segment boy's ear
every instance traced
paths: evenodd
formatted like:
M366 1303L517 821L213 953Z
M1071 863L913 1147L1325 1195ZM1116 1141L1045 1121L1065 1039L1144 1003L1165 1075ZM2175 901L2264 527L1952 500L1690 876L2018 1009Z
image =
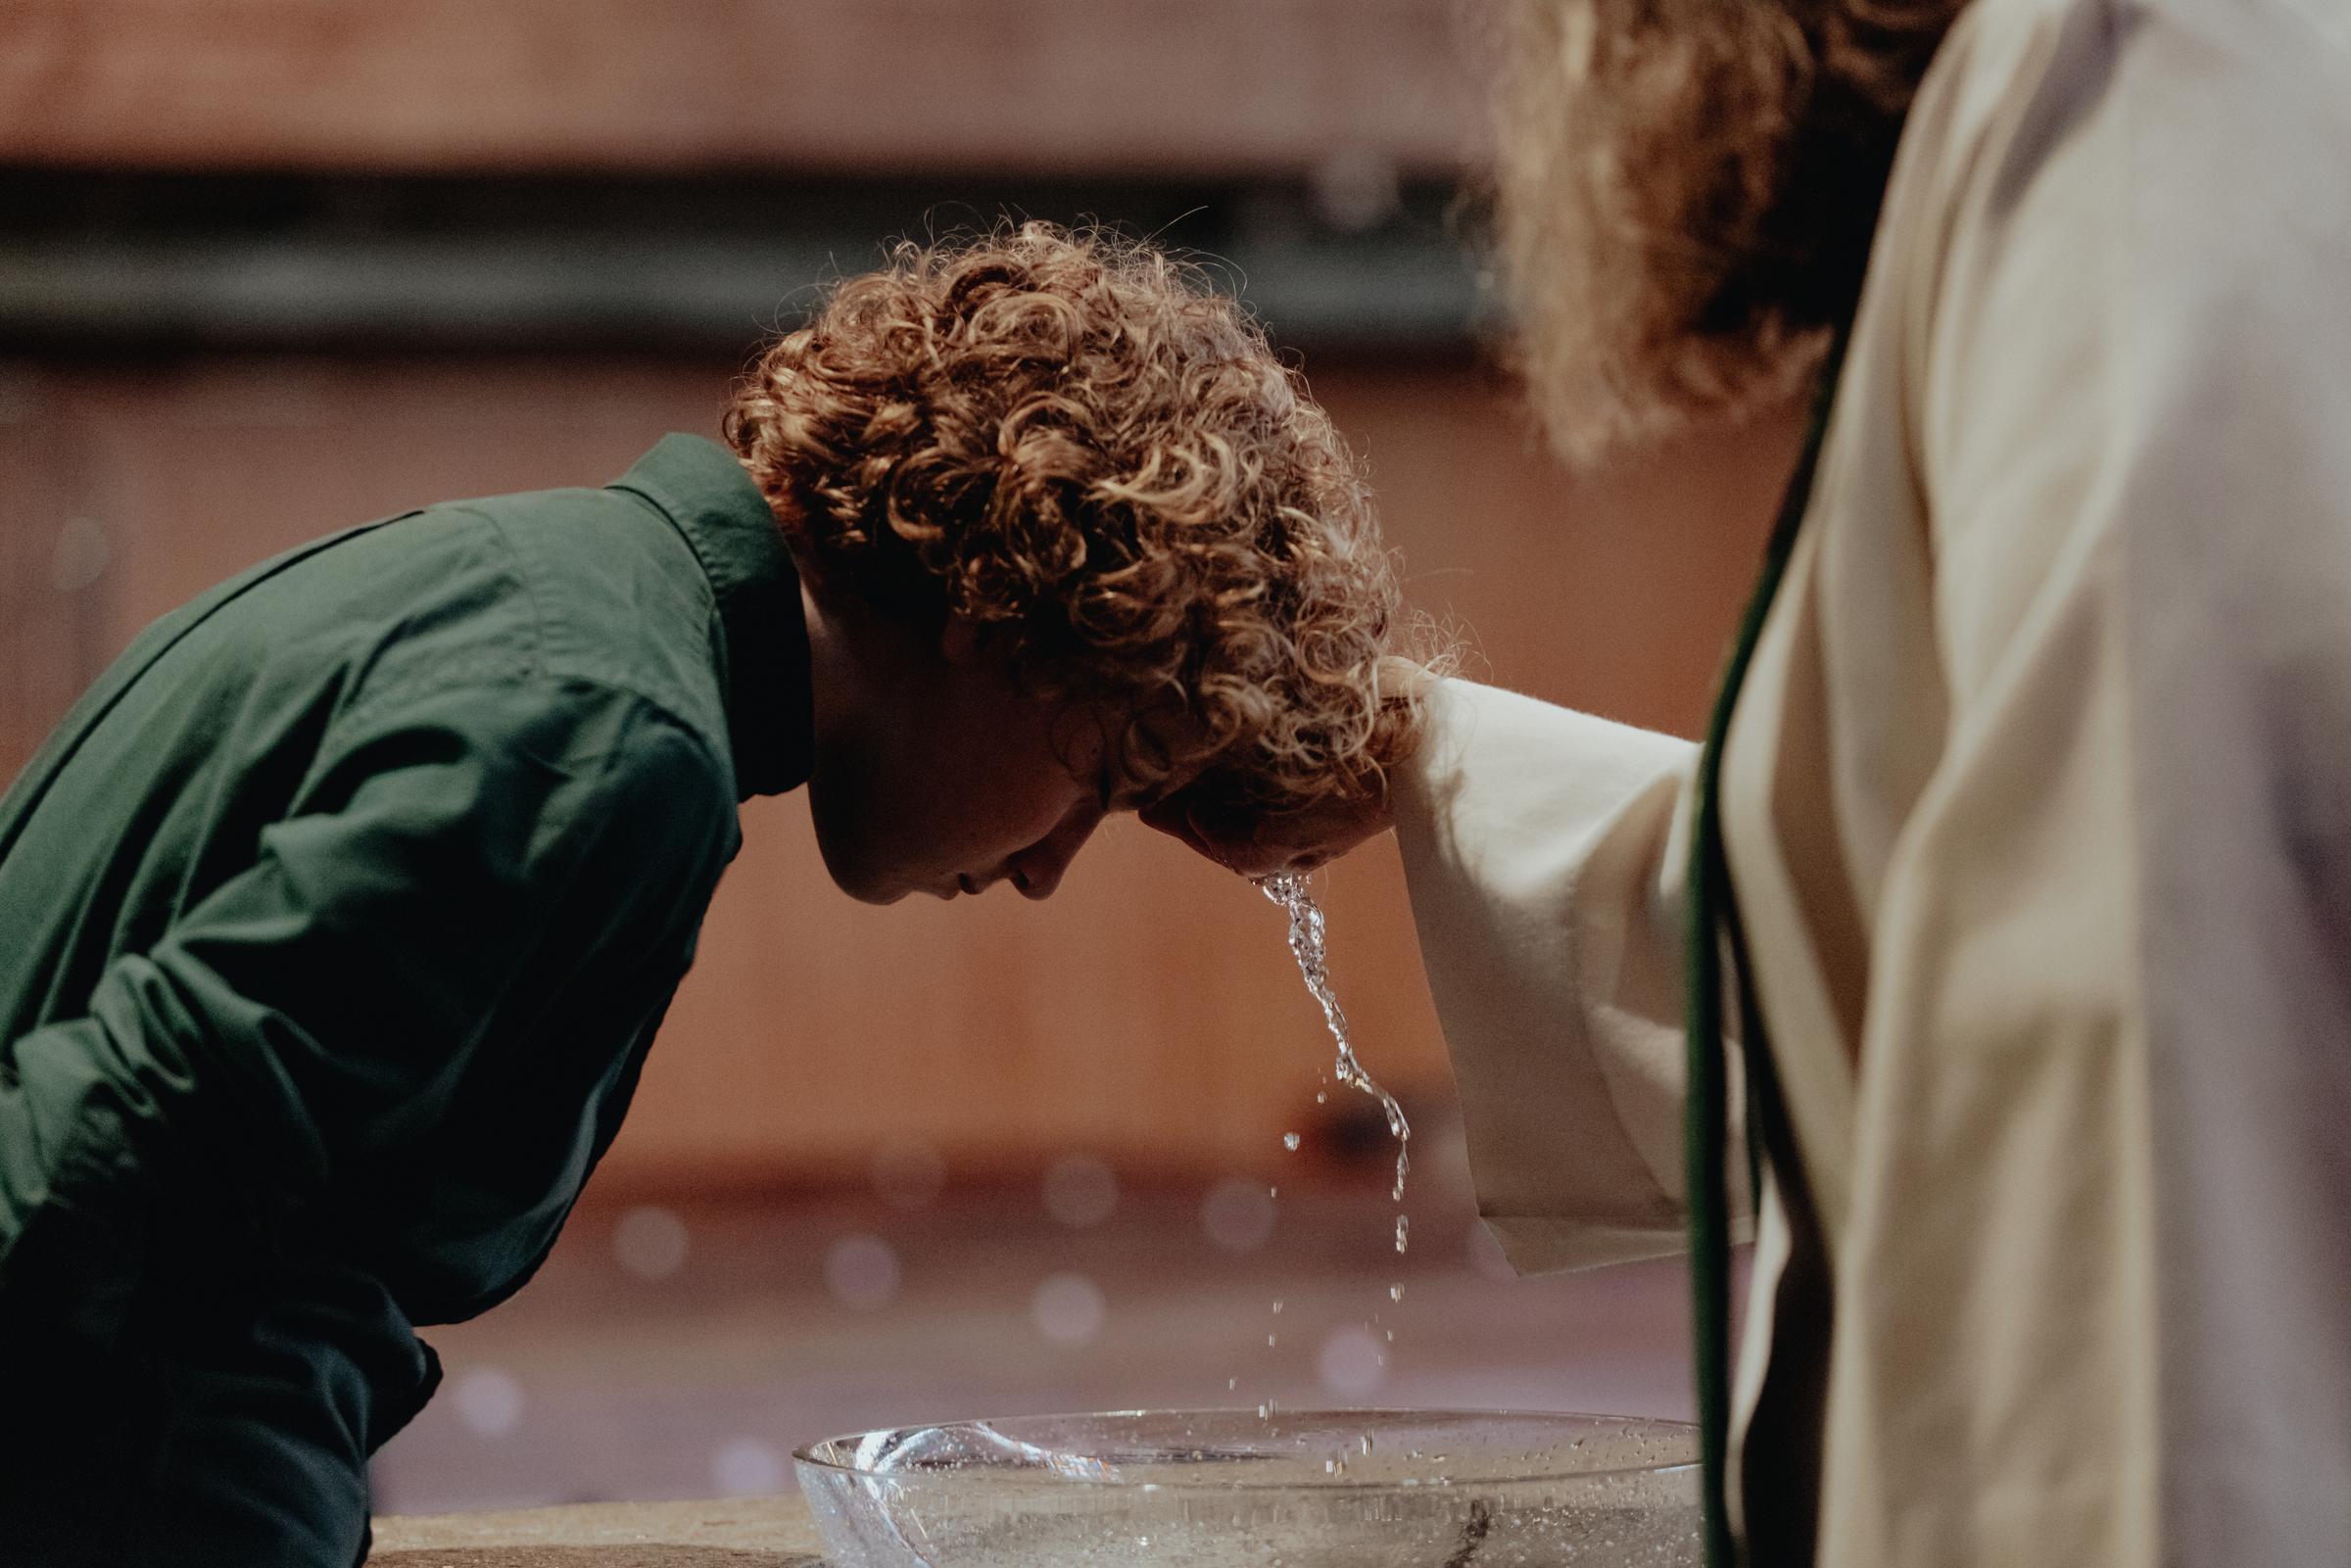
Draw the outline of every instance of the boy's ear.
M945 662L952 666L970 665L978 660L985 638L985 627L983 623L961 614L949 612L940 635L940 651Z

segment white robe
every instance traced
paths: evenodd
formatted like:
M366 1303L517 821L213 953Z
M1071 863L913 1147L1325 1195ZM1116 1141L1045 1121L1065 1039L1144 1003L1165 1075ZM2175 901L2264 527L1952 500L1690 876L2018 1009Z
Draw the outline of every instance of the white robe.
M1790 1442L1755 1405L1766 1371L1825 1401L1825 1438L1797 1467L1818 1480L1823 1568L2351 1564L2351 4L2333 0L1977 0L1939 54L1906 126L1810 508L1731 733L1722 786L1726 847L1819 1240L1792 1236L1778 1182L1768 1184L1737 1390L1744 1449ZM1399 830L1423 953L1460 1079L1482 1210L1521 1269L1589 1265L1681 1246L1680 910L1692 747L1483 687L1447 683L1432 742L1397 789ZM1811 1269L1834 1301L1833 1335L1813 1348L1772 1309L1792 1266Z

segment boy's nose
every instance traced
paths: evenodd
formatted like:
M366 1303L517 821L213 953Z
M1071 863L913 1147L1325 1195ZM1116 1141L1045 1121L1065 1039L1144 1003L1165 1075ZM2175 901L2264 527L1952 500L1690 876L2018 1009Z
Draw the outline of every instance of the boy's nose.
M1051 897L1079 851L1088 841L1102 819L1097 809L1073 814L1044 838L1013 857L1009 867L1009 878L1024 896L1035 901Z
M1015 859L1011 866L1010 879L1025 898L1040 901L1050 897L1058 887L1075 852L1075 846L1065 852L1053 852L1051 839Z

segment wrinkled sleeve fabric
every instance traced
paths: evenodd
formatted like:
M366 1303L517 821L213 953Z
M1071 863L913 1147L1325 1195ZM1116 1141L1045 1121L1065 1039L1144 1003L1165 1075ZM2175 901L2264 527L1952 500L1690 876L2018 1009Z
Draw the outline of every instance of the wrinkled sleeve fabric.
M382 1152L434 1121L555 915L583 898L613 902L608 940L688 945L734 840L733 801L725 768L691 732L640 698L590 685L520 680L461 686L358 708L332 728L290 811L262 830L250 863L189 907L157 942L113 964L80 1016L12 1041L0 1093L0 1317L102 1343L113 1334L147 1262L153 1195L160 1183L196 1184L217 1199L223 1223L265 1223L325 1194L344 1161Z
M1394 814L1421 952L1459 1085L1480 1211L1515 1268L1528 1273L1589 1266L1679 1252L1684 1247L1682 960L1687 794L1698 749L1690 743L1465 681L1446 680L1431 698L1429 738L1396 780ZM1729 1162L1743 1183L1745 1160Z
M2290 5L2042 7L1963 76L1982 106L1941 157L1951 233L1912 282L1911 401L1938 558L1934 618L1952 703L1946 749L1891 863L1875 926L1849 1240L1839 1261L1820 1561L1828 1568L1988 1563L2189 1568L2351 1560L2351 203L2340 175L2351 133L2351 57Z

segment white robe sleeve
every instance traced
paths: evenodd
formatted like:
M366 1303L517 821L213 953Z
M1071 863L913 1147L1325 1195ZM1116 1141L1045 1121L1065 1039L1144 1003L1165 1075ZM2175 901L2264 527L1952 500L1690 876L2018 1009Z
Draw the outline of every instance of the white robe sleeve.
M1682 973L1685 794L1698 750L1693 744L1463 681L1445 681L1431 702L1431 739L1395 783L1397 830L1425 967L1459 1084L1480 1212L1520 1272L1575 1268L1681 1251L1684 1225ZM1734 1149L1730 1164L1743 1187L1745 1159Z

